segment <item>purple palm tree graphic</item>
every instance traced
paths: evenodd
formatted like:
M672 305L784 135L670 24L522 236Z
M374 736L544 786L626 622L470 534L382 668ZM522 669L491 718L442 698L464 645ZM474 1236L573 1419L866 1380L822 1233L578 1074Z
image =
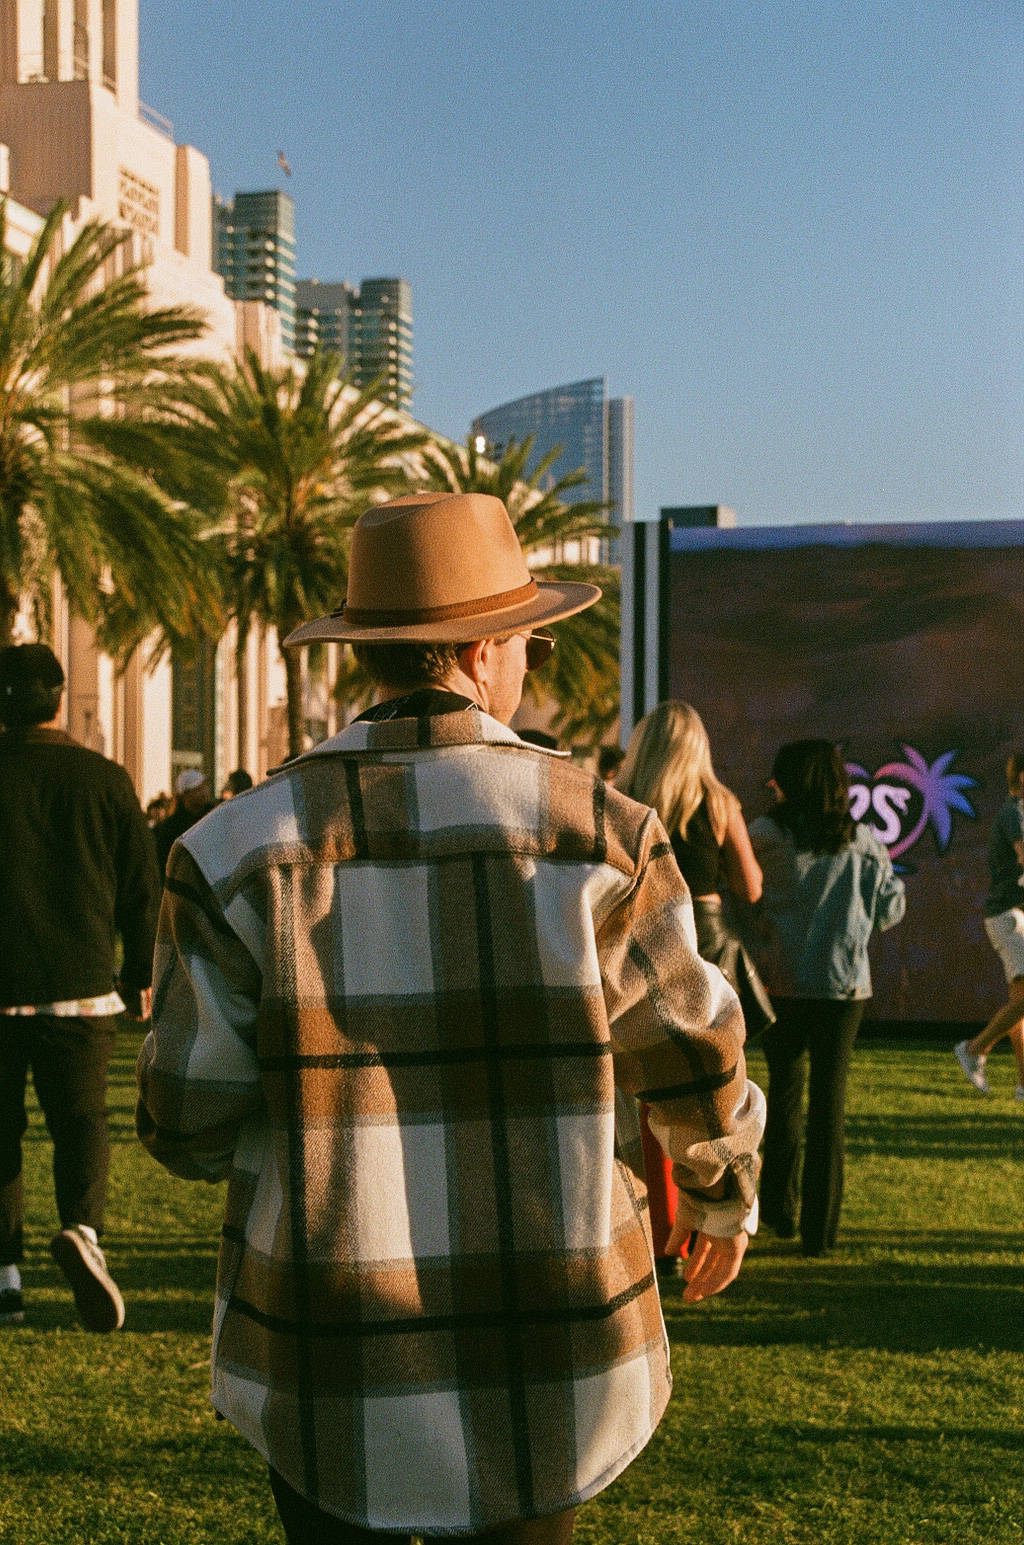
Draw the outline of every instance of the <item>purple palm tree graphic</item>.
M954 809L976 820L976 811L961 790L978 786L976 780L965 774L946 771L959 753L955 750L941 754L930 766L924 757L911 746L902 745L906 762L893 762L878 768L874 775L875 780L885 777L894 779L918 791L922 797L922 810L916 825L889 850L893 859L907 850L921 837L927 823L931 821L940 853L946 852L952 833L952 813Z

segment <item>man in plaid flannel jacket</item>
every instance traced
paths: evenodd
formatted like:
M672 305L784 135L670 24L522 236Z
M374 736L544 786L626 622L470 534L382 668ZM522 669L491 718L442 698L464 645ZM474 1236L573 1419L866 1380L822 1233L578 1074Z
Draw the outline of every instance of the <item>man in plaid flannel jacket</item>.
M408 1541L411 1534L552 1545L571 1539L574 1507L608 1485L646 1444L666 1407L671 1380L636 1143L635 1099L645 1100L680 1189L676 1238L698 1229L685 1298L717 1292L736 1275L751 1225L764 1099L745 1076L739 1003L719 972L698 959L689 897L657 817L561 756L524 744L509 728L527 669L551 651L534 627L591 603L593 586L537 586L524 566L505 508L495 498L426 495L370 510L355 527L347 607L291 636L350 638L379 685L379 704L334 737L195 825L172 850L157 950L153 1031L140 1054L139 1133L151 1152L176 1174L229 1182L219 1266L212 1363L212 1402L266 1459L289 1540Z

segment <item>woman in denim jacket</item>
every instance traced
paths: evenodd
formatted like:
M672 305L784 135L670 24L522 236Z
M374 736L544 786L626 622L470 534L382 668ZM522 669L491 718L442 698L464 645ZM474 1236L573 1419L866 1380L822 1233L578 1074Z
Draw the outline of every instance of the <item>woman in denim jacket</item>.
M803 740L784 745L776 757L769 783L778 801L771 815L754 820L748 833L763 874L763 893L758 913L758 964L778 1016L763 1042L769 1069L768 1109L761 1189L761 1218L783 1239L799 1233L805 1255L822 1255L835 1243L842 1199L846 1084L853 1047L871 988L867 946L874 927L883 930L899 922L905 911L904 885L893 871L887 851L867 826L854 824L850 816L848 779L839 748L828 740ZM798 1183L806 1060L810 1057L810 1084L801 1187Z

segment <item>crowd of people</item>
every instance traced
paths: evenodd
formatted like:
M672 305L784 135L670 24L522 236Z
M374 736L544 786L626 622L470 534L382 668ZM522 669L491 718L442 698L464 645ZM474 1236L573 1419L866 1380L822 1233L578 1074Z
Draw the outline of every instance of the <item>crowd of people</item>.
M871 988L868 939L904 916L905 890L877 836L852 820L841 751L822 738L783 744L766 774L770 811L746 824L737 796L717 778L701 716L687 703L664 702L636 726L625 754L604 747L596 776L547 743L511 730L525 678L555 647L548 626L597 600L595 586L532 578L503 504L492 496L422 494L367 511L353 530L348 599L339 611L303 624L285 644L347 641L376 685L376 703L340 733L256 785L234 773L216 805L200 770L186 769L150 828L125 772L60 729L63 670L43 644L0 651L0 1016L0 1324L23 1322L21 1145L30 1071L52 1142L60 1229L50 1244L87 1328L117 1330L126 1311L100 1247L109 1158L103 1095L117 1014L151 1022L139 1059L138 1137L159 1162L181 1177L228 1181L211 1357L213 1404L261 1454L288 1541L391 1545L455 1534L496 1545L566 1545L578 1505L608 1485L643 1447L663 1414L671 1384L657 1278L680 1264L687 1303L721 1292L736 1277L758 1220L814 1257L835 1246L843 1191L843 1117L852 1051ZM1014 1041L1024 1099L1023 757L1009 767L1010 802L995 824L986 928L1008 971L1010 1004L956 1054L970 1081L985 1088L984 1056L1001 1035ZM767 1100L747 1076L743 1042L758 1036L769 1070Z
M821 738L792 742L780 748L766 784L776 801L770 813L745 826L739 802L714 774L707 733L694 707L666 701L636 726L616 781L621 790L658 811L691 894L698 952L722 972L741 1000L748 1040L760 1035L770 1073L760 1197L760 1219L782 1239L799 1235L805 1255L822 1255L835 1244L842 1198L846 1085L852 1051L871 986L867 947L873 930L890 928L904 916L905 892L880 841L866 825L854 825L849 812L849 781L839 747ZM667 1225L675 1214L672 1186L652 1142L647 1143L647 1169L655 1247L665 1269L673 1264ZM736 902L736 920L726 921L722 890ZM803 1108L808 1061L811 1070L805 1132Z

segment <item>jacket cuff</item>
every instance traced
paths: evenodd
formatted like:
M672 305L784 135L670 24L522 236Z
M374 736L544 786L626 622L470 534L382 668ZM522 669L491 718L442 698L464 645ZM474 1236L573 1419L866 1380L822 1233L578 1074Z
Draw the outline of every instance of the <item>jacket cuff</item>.
M747 1210L739 1199L720 1204L699 1202L690 1194L679 1192L679 1207L685 1220L691 1223L691 1228L713 1238L731 1238L745 1231L751 1238L757 1231L759 1219L759 1204L756 1195L751 1206Z

